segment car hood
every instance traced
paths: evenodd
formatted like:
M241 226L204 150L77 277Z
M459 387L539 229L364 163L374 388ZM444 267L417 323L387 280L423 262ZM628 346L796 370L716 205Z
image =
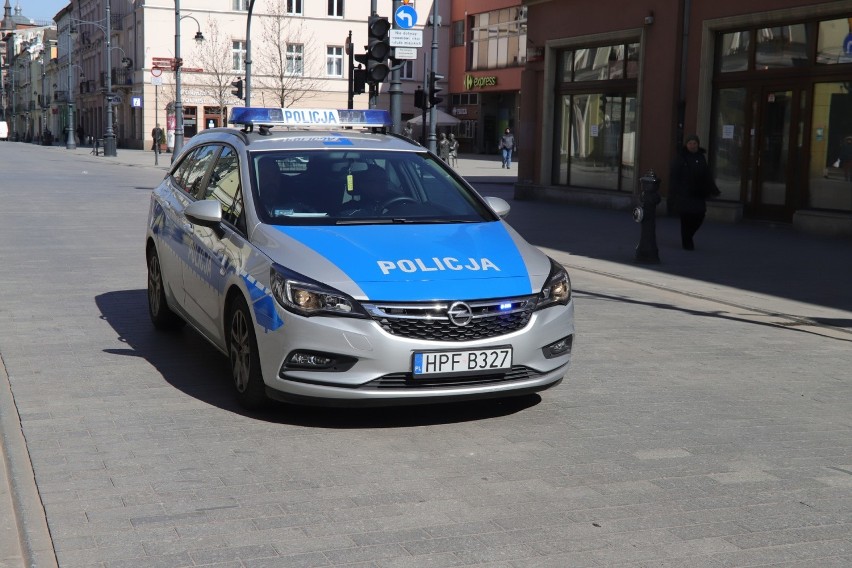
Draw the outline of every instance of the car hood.
M310 226L264 226L262 230L267 254L276 262L292 270L336 288L360 300L405 301L421 301L439 299L471 299L517 296L538 293L551 268L545 255L527 243L501 221L478 223Z

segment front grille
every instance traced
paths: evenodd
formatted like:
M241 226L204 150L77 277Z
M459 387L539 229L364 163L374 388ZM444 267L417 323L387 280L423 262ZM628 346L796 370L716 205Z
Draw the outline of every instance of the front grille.
M460 342L497 337L519 330L528 324L537 301L535 295L515 298L467 302L471 313L471 321L466 325L461 326L452 322L448 312L454 302L441 302L406 304L388 302L364 305L371 317L381 325L384 330L393 335L411 339Z
M428 389L455 388L469 386L479 386L491 384L534 379L543 374L524 366L516 366L503 374L469 375L453 377L415 377L410 373L399 373L382 376L359 387L360 390L411 389Z

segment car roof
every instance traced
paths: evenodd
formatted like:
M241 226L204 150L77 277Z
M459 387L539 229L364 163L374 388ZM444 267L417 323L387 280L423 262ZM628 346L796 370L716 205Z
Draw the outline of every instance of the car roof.
M371 150L425 152L425 148L402 135L377 133L363 130L331 130L299 129L290 127L272 128L264 132L256 130L249 132L235 128L226 127L203 130L191 139L192 146L202 143L215 141L235 143L245 146L250 151L297 150Z

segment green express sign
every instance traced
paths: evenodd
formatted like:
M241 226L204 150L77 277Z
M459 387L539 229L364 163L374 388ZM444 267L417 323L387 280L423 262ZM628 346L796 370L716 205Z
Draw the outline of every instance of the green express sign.
M489 87L497 86L497 76L489 76L475 77L471 75L465 75L465 89L469 91L471 90Z

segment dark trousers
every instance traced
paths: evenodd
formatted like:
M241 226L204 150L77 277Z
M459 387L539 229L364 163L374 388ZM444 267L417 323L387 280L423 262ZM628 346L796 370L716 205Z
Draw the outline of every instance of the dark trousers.
M703 223L706 212L699 212L697 213L681 213L681 230L682 244L684 248L690 250L694 248L693 237Z

